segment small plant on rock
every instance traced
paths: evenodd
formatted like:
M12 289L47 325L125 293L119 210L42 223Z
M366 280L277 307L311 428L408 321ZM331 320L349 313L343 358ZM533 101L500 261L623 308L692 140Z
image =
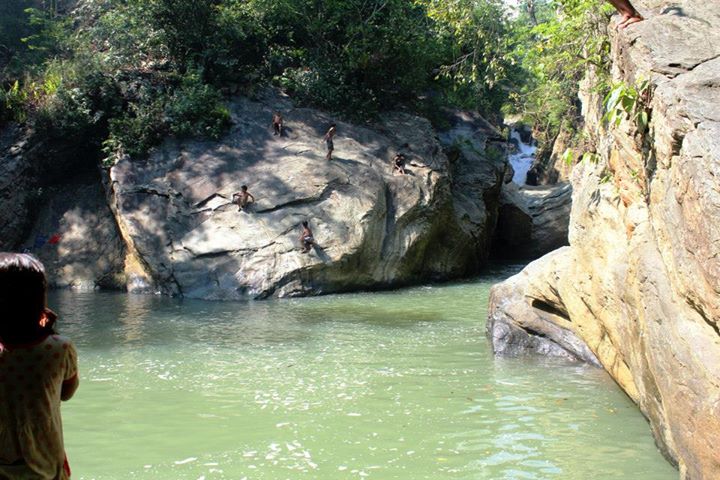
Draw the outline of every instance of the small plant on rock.
M644 134L648 129L650 110L649 106L650 92L650 84L648 80L642 80L635 86L626 84L621 82L614 85L606 96L603 101L606 112L603 119L611 125L618 126L623 119L630 119L633 123L637 125L637 129L640 134Z

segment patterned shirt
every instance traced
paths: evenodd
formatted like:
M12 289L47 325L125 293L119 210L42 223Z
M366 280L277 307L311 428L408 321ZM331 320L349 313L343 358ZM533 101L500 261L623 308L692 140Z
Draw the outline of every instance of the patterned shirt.
M77 354L74 346L68 338L58 335L51 335L32 345L0 346L0 478L24 479L65 480L69 475L64 448L60 410L62 385L77 376Z

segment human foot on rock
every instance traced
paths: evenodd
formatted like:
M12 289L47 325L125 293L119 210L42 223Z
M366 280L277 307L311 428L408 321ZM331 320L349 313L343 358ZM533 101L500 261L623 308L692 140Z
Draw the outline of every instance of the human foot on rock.
M635 14L631 15L627 14L623 14L621 21L618 23L617 28L620 29L624 29L628 26L634 23L637 23L644 20L644 19L640 14L636 12Z
M620 28L623 29L632 24L640 22L644 20L644 19L641 15L637 14L636 15L629 18Z

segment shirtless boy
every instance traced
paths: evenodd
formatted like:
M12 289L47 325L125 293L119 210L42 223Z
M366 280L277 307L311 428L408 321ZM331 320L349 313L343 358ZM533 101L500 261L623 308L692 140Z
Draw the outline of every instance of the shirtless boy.
M330 161L333 153L334 147L333 139L336 133L336 125L334 122L330 127L327 132L323 138L323 140L326 144L327 150L326 160Z
M273 113L272 120L272 125L275 137L276 136L282 136L283 118L280 112L276 111Z
M301 252L306 253L310 251L310 249L315 243L312 231L309 226L307 221L302 221L302 231L300 237L300 243L302 247Z
M393 174L397 172L403 175L406 174L405 167L406 163L406 159L403 153L399 153L395 155L392 162L393 164Z
M233 203L239 206L238 211L243 211L250 203L254 203L255 199L253 195L249 193L246 185L242 185L240 192L233 194L232 204Z
M644 20L643 18L631 4L628 0L608 0L616 9L620 13L622 17L617 26L622 29L634 23Z

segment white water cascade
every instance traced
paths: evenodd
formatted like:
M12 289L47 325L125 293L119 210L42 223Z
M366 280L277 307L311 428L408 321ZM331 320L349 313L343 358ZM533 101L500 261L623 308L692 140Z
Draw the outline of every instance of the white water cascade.
M535 158L536 146L532 143L524 143L519 132L514 129L511 132L510 137L516 141L518 146L517 151L509 156L509 161L514 170L513 182L519 185L526 185L526 176L533 163Z

